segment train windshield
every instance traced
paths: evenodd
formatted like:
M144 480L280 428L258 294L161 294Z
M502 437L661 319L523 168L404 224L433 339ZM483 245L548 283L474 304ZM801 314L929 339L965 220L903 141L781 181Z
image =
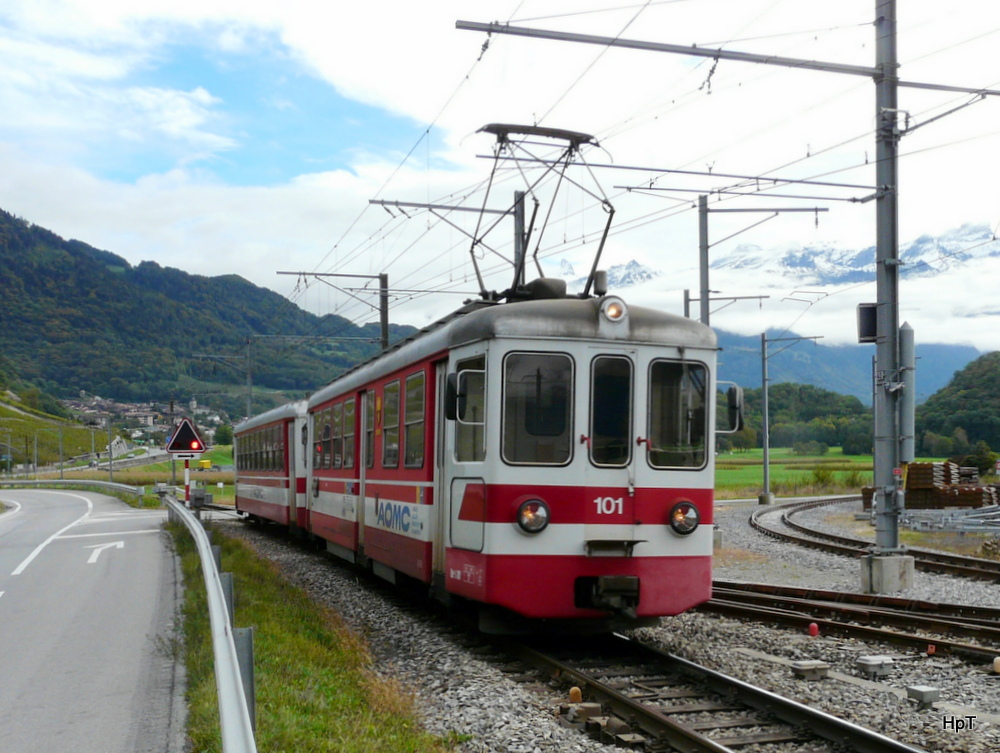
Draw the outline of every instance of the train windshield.
M561 465L570 462L572 447L573 364L569 356L561 354L509 353L504 360L503 428L502 455L507 463Z
M707 368L702 364L661 360L653 362L650 368L648 445L648 463L655 468L700 468L706 464L707 408L706 396L707 382Z

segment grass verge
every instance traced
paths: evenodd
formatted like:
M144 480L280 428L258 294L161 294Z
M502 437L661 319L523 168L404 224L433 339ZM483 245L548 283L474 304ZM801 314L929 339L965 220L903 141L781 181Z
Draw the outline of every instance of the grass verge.
M214 542L221 543L223 568L234 573L236 600L236 625L255 627L255 670L257 685L257 747L259 751L307 753L333 751L348 753L416 752L443 753L450 749L445 741L420 729L411 697L394 682L375 676L367 647L343 625L336 613L319 607L300 589L289 584L273 564L257 556L245 542L215 533ZM185 585L184 623L189 713L188 733L194 752L211 753L222 750L205 588L199 559L189 533L181 526L170 527L181 559Z

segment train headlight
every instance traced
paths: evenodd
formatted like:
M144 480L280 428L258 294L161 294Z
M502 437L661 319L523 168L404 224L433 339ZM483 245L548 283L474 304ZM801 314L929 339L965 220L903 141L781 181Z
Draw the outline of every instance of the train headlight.
M601 313L609 322L616 323L622 321L627 315L627 308L623 300L614 296L606 297L601 306Z
M670 513L670 526L677 533L681 535L687 535L691 533L698 527L700 520L698 510L691 502L681 501L674 505Z
M522 530L528 533L538 533L545 529L549 522L550 514L549 508L545 502L537 499L531 499L525 501L519 506L517 514L517 523Z

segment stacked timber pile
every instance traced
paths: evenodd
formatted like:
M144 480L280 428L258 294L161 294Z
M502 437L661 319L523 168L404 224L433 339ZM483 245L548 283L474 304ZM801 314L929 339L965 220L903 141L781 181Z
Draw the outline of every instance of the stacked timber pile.
M939 496L937 507L964 507L977 508L997 504L997 496L996 489L991 486L967 485L950 486Z
M960 468L955 463L945 462L941 463L912 463L907 470L906 487L906 509L976 508L996 504L997 500L996 490L992 487L978 485L978 473L975 468Z
M977 485L980 483L978 467L959 467L959 473L960 483L965 484L972 484Z
M936 462L934 463L910 463L907 471L905 488L906 492L905 508L910 509L976 508L997 504L1000 495L995 487L978 485L978 473L970 473L970 469L962 468L951 462ZM873 502L875 487L867 486L862 488L863 510L870 510ZM962 483L969 478L973 483Z

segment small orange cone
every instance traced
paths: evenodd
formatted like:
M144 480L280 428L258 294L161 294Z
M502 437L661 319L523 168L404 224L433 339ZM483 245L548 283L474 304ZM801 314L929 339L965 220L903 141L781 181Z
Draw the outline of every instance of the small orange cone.
M575 686L570 688L570 703L582 703L582 690L578 687Z

